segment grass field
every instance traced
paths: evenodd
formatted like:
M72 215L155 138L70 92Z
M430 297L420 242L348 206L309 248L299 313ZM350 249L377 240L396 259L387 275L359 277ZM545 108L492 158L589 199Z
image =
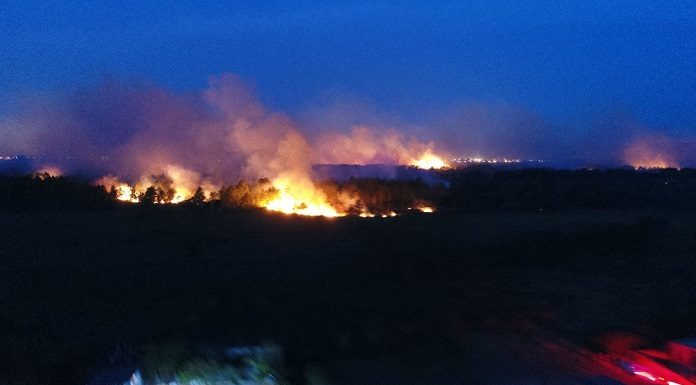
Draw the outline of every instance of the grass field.
M338 377L370 372L369 364L352 371L355 362L384 362L396 376L409 370L405 362L427 361L422 357L462 357L455 366L459 372L481 373L489 363L482 352L487 342L473 342L472 335L520 334L541 328L582 342L608 330L635 330L671 338L696 332L696 213L685 211L623 210L471 214L452 212L407 215L394 218L307 218L269 214L265 212L157 207L149 209L127 208L90 212L42 212L3 214L0 218L0 341L1 374L9 379L25 379L27 383L63 383L86 377L91 369L102 365L117 343L137 351L144 345L173 340L215 343L246 343L269 339L284 347L291 372L313 367Z

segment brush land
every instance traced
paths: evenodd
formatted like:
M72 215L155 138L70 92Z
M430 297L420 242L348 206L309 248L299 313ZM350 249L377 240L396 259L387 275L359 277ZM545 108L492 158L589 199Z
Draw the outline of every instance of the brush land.
M60 207L20 206L0 212L0 383L85 383L94 369L104 365L117 345L138 354L144 346L178 341L209 344L241 344L272 340L284 348L290 381L335 384L513 383L512 379L540 379L565 384L534 352L528 336L546 333L589 345L597 335L614 330L643 332L662 339L696 335L696 210L688 195L696 178L687 173L626 173L633 184L600 174L607 180L572 178L548 171L536 180L523 172L486 177L489 183L473 184L471 174L450 175L450 195L436 197L442 209L433 214L409 213L393 218L310 218L212 206L142 206L99 204L80 195L86 209L77 204ZM503 191L536 191L544 186L568 193L542 200L532 193L501 195ZM582 201L587 194L602 197L606 189L614 200ZM504 178L507 188L494 186L490 178ZM571 199L588 204L557 204ZM457 178L469 178L466 184L457 185Z

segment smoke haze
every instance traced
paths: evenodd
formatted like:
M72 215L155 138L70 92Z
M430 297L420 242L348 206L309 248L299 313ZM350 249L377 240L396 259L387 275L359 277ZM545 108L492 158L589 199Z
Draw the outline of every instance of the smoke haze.
M312 164L410 164L425 154L432 153L445 157L506 157L528 159L545 159L554 162L574 161L573 167L599 164L608 166L664 164L671 166L695 165L694 138L688 135L655 134L655 130L640 123L630 113L609 111L582 128L557 125L522 107L503 104L466 103L423 113L418 122L407 122L377 110L366 103L336 101L326 105L309 108L293 117L267 108L249 85L232 73L211 78L207 89L200 92L175 92L148 82L105 79L95 86L67 93L23 99L12 103L15 107L0 120L0 155L24 154L49 157L58 167L101 173L108 172L134 179L146 174L170 173L173 167L196 173L202 179L232 182L241 179L289 177L310 180ZM76 162L59 162L74 157Z

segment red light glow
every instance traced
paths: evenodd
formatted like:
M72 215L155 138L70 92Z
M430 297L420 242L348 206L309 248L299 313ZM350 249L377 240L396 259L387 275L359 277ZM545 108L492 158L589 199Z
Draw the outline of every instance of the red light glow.
M653 375L647 372L643 371L637 371L633 373L635 374L648 379L651 381L655 381L657 379Z

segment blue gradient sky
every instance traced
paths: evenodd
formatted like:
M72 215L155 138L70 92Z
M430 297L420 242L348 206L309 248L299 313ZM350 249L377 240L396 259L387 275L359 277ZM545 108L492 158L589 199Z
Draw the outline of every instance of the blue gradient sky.
M331 98L362 99L374 108L411 121L458 103L520 106L561 127L566 125L582 131L583 122L604 111L620 106L641 122L669 135L694 136L696 124L696 4L688 1L554 1L326 2L313 3L280 1L231 2L124 2L106 1L56 2L53 6L41 0L0 1L0 98L7 107L18 93L55 90L88 84L108 75L145 78L169 88L182 91L205 88L208 76L232 71L256 86L263 103L294 116Z

